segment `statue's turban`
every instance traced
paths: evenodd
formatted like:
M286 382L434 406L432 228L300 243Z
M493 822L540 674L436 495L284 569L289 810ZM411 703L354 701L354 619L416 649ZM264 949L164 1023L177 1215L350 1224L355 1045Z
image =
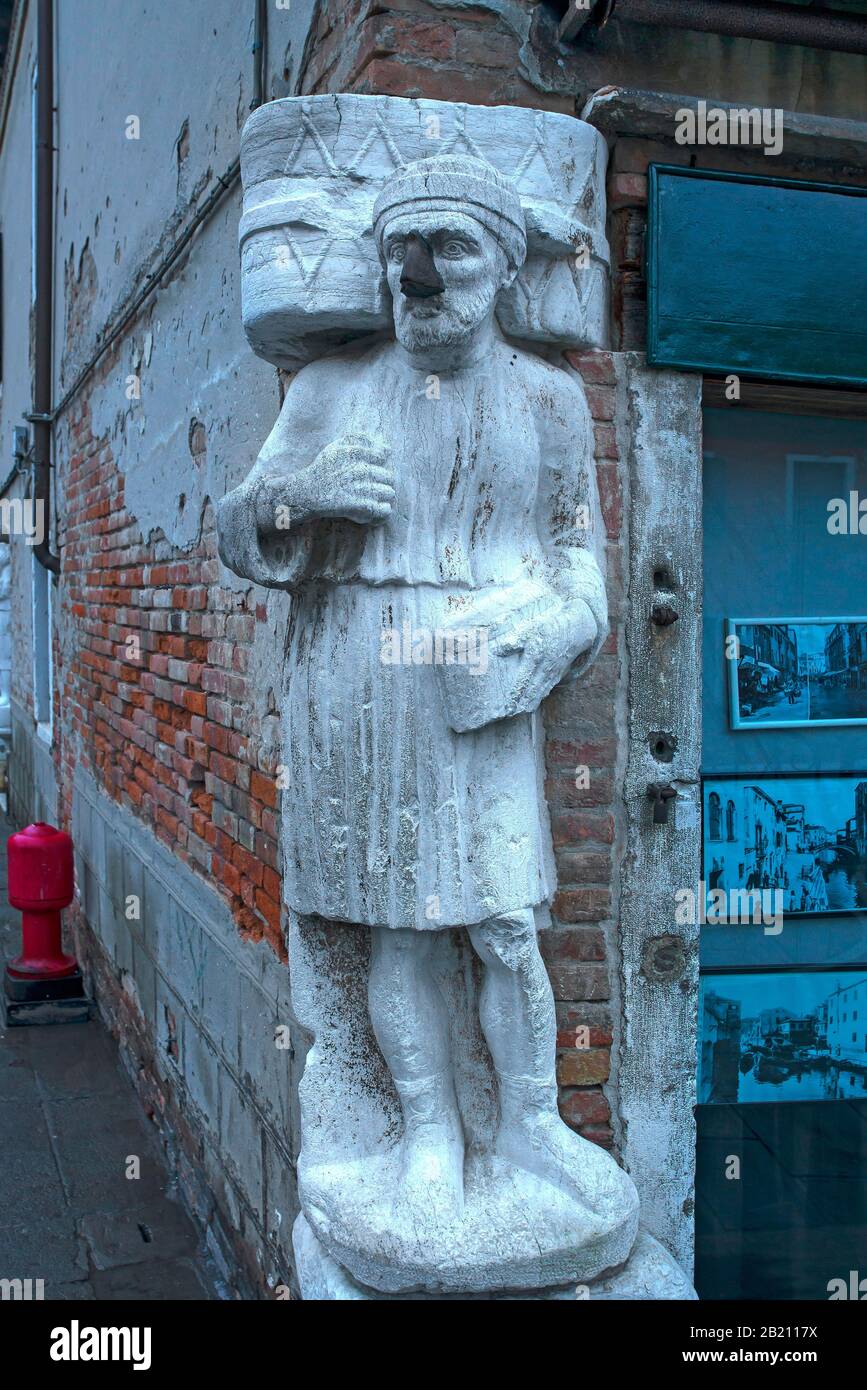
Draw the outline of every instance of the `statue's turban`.
M524 215L520 199L510 182L493 166L482 160L467 156L441 155L416 161L397 171L380 192L373 209L373 229L380 248L388 226L398 217L410 213L437 213L460 212L471 217L488 230L502 246L512 269L519 268L526 258L526 232Z

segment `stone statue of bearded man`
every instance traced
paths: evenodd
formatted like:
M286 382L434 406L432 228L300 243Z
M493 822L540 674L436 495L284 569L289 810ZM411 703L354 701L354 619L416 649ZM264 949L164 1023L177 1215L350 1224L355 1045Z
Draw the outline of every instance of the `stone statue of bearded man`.
M395 336L337 350L299 371L252 473L218 508L221 556L234 572L293 594L283 717L287 784L282 805L285 893L290 912L370 928L372 940L368 1001L373 1030L400 1099L404 1130L395 1142L395 1198L428 1228L461 1221L465 1202L465 1128L453 1085L447 1010L428 965L435 934L464 927L484 967L479 1016L496 1074L500 1119L493 1153L501 1177L516 1169L565 1196L591 1221L601 1269L626 1259L636 1231L637 1199L632 1182L607 1153L576 1135L560 1120L555 1087L555 1003L537 942L537 919L555 890L549 822L542 792L543 733L537 708L556 683L591 660L606 636L606 594L600 566L592 429L582 389L567 372L506 341L495 320L496 296L513 281L527 253L521 202L508 181L481 159L440 155L395 172L375 203L373 228L393 301ZM306 1192L321 1235L336 1218L341 1197Z

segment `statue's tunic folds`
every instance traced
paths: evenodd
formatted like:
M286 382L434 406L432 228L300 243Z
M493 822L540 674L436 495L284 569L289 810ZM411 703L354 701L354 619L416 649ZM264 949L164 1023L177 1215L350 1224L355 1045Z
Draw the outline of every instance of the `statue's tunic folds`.
M543 791L543 730L536 710L460 733L450 727L435 665L383 661L383 631L395 630L398 643L457 624L467 606L495 591L521 606L560 594L569 613L569 594L555 576L566 570L596 620L596 651L606 632L604 586L591 546L574 545L576 515L582 507L595 511L589 424L580 392L568 401L571 465L564 469L538 421L548 411L556 438L561 402L546 396L565 375L501 342L491 361L435 379L415 370L391 343L324 359L301 373L289 390L280 419L246 484L224 502L238 511L222 525L224 559L261 582L293 591L284 704L284 893L294 911L341 921L427 930L472 923L550 900L556 885ZM263 474L296 471L335 438L357 435L386 443L395 477L396 500L386 521L375 526L319 518L267 537L258 534L242 498ZM559 640L567 655L554 680L570 666L568 619Z

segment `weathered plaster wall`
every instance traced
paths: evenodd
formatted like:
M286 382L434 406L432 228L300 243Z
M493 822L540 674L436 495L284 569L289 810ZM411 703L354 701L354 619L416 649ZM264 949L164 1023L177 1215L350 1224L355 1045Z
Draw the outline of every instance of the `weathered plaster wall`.
M31 366L29 353L32 292L30 249L32 214L32 129L30 85L34 60L35 26L30 15L24 17L15 98L7 109L0 162L0 230L3 240L3 305L2 382L0 386L0 477L5 478L13 464L12 429L24 424L24 413L31 409ZM13 658L10 689L17 708L14 723L15 747L36 736L32 716L32 635L31 580L32 552L19 535L11 544L10 627ZM25 480L21 477L8 492L10 502L22 503L25 495ZM20 776L17 781L18 804L28 804L28 780ZM38 754L24 752L29 767ZM15 795L14 759L9 769Z
M132 288L140 285L153 260L213 184L237 156L239 132L249 112L253 93L253 23L255 3L216 0L206 6L151 3L137 6L134 23L123 6L106 6L98 0L70 0L57 6L58 73L57 234L58 275L68 292L58 295L57 322L61 384L67 387L76 369L90 354L99 333ZM310 3L294 1L287 10L268 5L269 50L281 81L292 81L303 50ZM197 293L208 283L220 276L201 276Z
M65 283L57 304L58 394L64 393L102 334L237 155L240 128L249 113L252 90L252 6L223 2L209 6L206 25L196 7L143 7L132 45L122 7L106 9L94 0L75 0L58 14L58 44L64 55L58 90L59 121L57 263ZM199 536L204 498L222 493L228 468L242 472L252 462L279 400L275 375L248 353L241 329L237 272L238 185L234 186L127 334L98 391L88 390L94 433L109 444L126 478L130 508L146 538L158 529L180 548L189 547ZM93 82L106 48L119 57L101 83L98 107L92 105ZM131 120L139 123L138 138L127 138ZM188 80L193 63L197 81Z

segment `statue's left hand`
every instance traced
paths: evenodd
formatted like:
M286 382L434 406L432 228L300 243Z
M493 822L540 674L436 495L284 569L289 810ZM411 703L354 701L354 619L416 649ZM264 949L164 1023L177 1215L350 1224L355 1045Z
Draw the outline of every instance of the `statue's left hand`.
M489 644L489 651L498 657L519 653L523 655L528 668L547 665L547 654L560 646L561 640L568 634L569 643L575 642L577 656L593 643L596 633L596 622L586 603L581 602L570 606L554 618L532 617L519 620L513 627L499 633Z
M476 729L500 719L533 712L578 657L592 645L597 636L597 622L589 606L584 600L573 598L555 610L516 618L487 626L487 662L470 670L467 666L443 664L437 668L445 699L449 724L458 732Z

